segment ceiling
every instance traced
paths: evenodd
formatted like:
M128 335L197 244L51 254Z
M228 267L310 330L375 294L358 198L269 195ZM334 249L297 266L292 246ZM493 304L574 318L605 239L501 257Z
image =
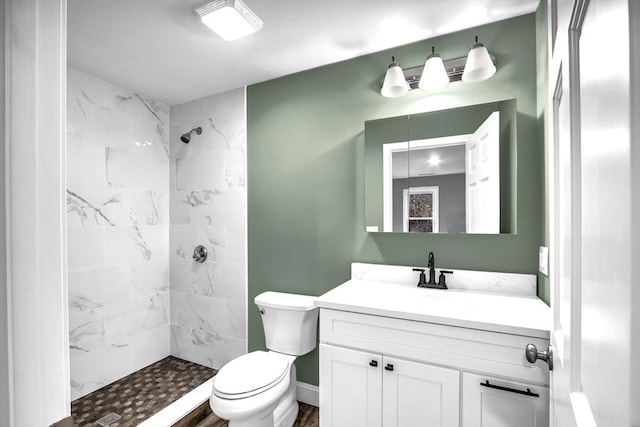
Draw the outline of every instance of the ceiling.
M537 8L538 0L243 0L264 21L264 27L255 34L233 42L223 41L202 24L193 9L208 2L200 0L68 0L68 64L72 67L171 105L255 83L447 33L532 12Z

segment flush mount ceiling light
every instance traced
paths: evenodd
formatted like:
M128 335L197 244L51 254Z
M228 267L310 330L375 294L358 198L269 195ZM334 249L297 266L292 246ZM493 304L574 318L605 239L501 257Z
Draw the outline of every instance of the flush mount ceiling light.
M437 90L447 86L450 81L443 62L440 56L435 53L435 47L432 47L432 53L427 57L419 83L419 88L423 90Z
M476 35L475 41L468 54L466 63L462 77L462 81L467 82L477 82L485 80L489 78L495 74L496 68L486 48L483 44L478 42L478 38Z
M419 88L425 90L435 91L446 87L449 82L461 81L466 82L480 82L493 76L496 72L495 57L490 54L482 43L478 43L476 36L476 42L471 48L467 56L444 60L435 51L432 46L432 53L427 58L424 65L404 70L400 67L393 57L384 79L381 83L381 95L387 97L399 97L411 90ZM404 79L404 84L399 80Z
M442 161L440 157L435 155L432 155L428 160L428 164L431 166L438 166Z
M195 10L201 18L202 23L208 27L219 36L226 41L233 41L251 34L261 29L263 25L262 21L245 3L240 0L215 0Z
M390 98L402 96L408 92L409 86L406 80L402 69L392 55L392 61L387 70L381 90L382 95Z

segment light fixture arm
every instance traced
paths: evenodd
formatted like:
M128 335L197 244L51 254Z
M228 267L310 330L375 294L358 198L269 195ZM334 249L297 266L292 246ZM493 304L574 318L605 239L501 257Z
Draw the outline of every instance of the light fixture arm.
M479 47L484 47L484 44L478 41L478 36L475 36L475 41L470 48L470 50L472 50ZM492 55L491 57L493 59L494 59ZM495 64L495 59L494 62L493 60L494 64Z

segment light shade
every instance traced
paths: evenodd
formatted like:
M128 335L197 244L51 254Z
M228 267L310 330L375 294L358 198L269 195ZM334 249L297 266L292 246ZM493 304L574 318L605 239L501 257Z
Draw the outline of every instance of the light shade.
M202 22L224 40L233 41L251 34L262 28L263 22L240 0L215 0L195 10L200 15Z
M409 86L405 78L403 71L396 61L394 57L392 57L392 62L389 66L381 90L381 95L385 97L392 98L402 96L408 92Z
M437 90L443 88L448 85L449 81L450 81L443 62L440 56L434 52L436 48L432 47L432 54L427 57L418 87L423 90Z
M494 75L496 71L496 68L487 50L482 43L478 43L476 38L476 43L471 48L468 54L462 78L462 82L479 82L487 79Z

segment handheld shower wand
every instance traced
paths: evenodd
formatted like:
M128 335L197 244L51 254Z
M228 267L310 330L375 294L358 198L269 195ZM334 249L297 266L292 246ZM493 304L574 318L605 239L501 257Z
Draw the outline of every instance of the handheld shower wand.
M183 143L189 143L191 139L191 136L193 132L196 132L197 135L200 135L202 132L202 127L197 127L186 133L181 136L180 139Z

